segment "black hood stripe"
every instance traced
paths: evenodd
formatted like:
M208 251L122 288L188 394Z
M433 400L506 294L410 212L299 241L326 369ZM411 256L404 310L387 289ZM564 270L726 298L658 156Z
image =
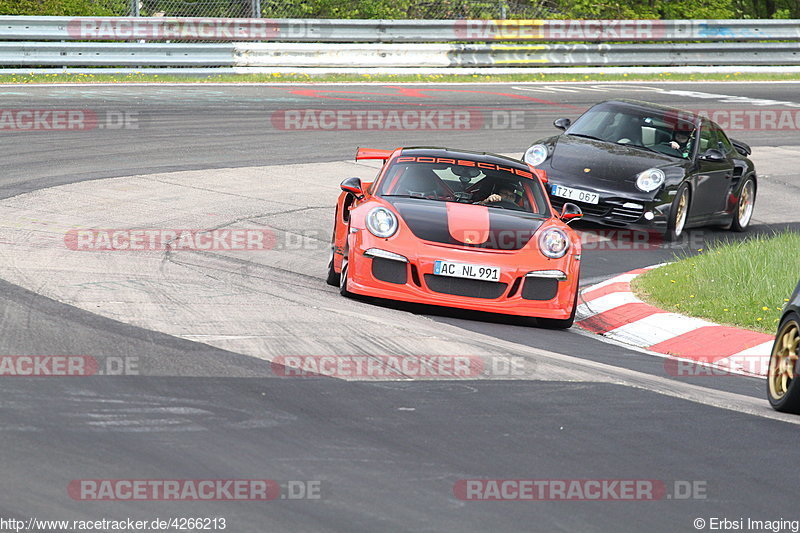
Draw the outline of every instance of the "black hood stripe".
M544 221L527 213L495 208L489 208L490 229L488 238L485 243L470 245L460 242L451 236L447 216L446 202L407 198L383 198L393 205L412 232L419 239L433 242L482 248L504 250L519 250L525 246ZM471 228L461 228L467 230Z

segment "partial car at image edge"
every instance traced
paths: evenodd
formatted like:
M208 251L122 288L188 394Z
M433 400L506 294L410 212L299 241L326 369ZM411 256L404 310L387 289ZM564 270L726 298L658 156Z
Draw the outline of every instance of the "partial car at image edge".
M800 414L800 385L797 378L798 367L797 363L800 356L800 282L798 284L783 310L772 349L767 374L767 394L771 406L778 411Z

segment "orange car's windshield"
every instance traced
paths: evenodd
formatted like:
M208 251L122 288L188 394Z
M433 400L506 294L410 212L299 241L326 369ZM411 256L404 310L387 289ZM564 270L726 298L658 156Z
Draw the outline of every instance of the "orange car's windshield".
M459 160L451 160L461 164L445 162L421 162L417 159L431 160L435 158L399 157L392 164L378 185L377 195L384 197L407 197L449 202L467 203L549 216L547 205L539 182L529 172L493 164Z

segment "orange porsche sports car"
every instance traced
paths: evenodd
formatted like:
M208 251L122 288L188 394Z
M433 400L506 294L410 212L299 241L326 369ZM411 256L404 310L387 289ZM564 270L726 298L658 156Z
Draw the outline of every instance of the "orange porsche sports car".
M537 318L541 326L568 329L574 321L580 270L581 247L579 238L566 223L581 216L580 208L567 202L560 214L554 213L544 186L546 174L520 161L498 155L436 148L402 148L394 150L359 149L355 160L376 159L385 161L374 183L362 183L358 177L344 180L337 204L327 282L340 288L342 295L355 294L411 302Z

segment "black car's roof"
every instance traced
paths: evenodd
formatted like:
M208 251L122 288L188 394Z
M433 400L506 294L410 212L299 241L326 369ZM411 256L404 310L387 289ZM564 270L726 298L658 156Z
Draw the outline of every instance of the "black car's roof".
M616 99L612 100L608 100L595 105L613 104L625 106L637 109L653 110L657 110L664 113L673 113L678 116L687 121L692 120L696 123L704 117L701 116L691 111L676 108L654 103L630 99Z
M520 160L496 154L485 152L479 152L464 150L455 150L442 147L406 147L402 149L402 155L415 156L425 156L455 158L469 160L476 160L481 162L492 163L498 165L512 165L522 170L529 170L527 164Z

